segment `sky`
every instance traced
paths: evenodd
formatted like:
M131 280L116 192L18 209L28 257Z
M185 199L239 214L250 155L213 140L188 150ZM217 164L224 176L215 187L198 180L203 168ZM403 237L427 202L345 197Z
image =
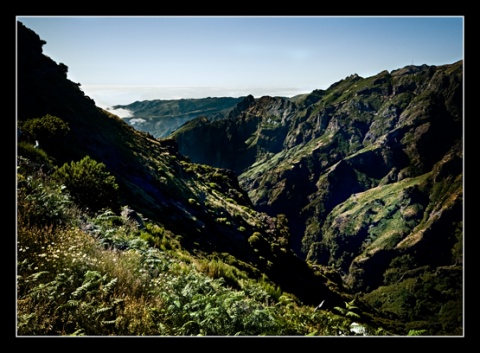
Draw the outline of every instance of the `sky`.
M152 17L76 16L17 16L16 19L35 32L44 40L43 53L56 62L68 66L68 79L80 84L80 88L101 107L107 109L114 105L124 105L143 100L220 97L239 97L251 94L256 98L266 95L289 97L319 89L325 89L352 74L367 78L385 70L392 71L408 65L445 65L464 59L464 20L463 16L411 17L299 16L156 16Z

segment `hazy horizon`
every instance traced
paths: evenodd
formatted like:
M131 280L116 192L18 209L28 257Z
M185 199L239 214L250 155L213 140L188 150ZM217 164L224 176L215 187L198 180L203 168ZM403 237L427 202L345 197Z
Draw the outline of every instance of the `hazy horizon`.
M116 17L98 16L16 16L18 20L46 41L42 52L58 63L64 63L68 68L68 79L79 84L82 90L102 108L129 104L139 100L219 97L239 97L251 94L257 98L264 95L289 97L319 89L324 89L352 74L367 78L386 70L391 71L410 65L437 65L450 64L463 59L464 19L460 16L361 17L297 16L274 17L262 16L189 16Z

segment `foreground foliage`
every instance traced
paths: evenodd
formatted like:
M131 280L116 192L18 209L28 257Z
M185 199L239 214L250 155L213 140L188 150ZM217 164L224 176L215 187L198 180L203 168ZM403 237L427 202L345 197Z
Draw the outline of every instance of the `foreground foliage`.
M129 336L160 335L177 336L210 335L232 336L237 335L320 335L324 336L382 334L387 332L362 325L360 332L352 320L360 318L327 311L317 311L313 307L302 305L295 296L280 290L265 278L255 280L218 259L194 257L183 250L173 234L159 225L147 222L144 228L106 208L93 215L86 215L73 200L66 188L53 179L35 170L32 161L19 157L18 180L17 249L17 330L19 335L69 335L114 335Z

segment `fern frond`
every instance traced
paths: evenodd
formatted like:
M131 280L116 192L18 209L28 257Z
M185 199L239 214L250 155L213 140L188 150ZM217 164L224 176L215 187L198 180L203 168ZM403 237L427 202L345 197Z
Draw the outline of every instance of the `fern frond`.
M84 330L85 329L79 329L77 330L71 334L69 335L72 336L83 336L85 335Z
M345 316L351 317L354 318L360 318L360 315L352 311L347 311L349 312L346 312Z
M35 273L29 276L28 279L35 281L37 281L39 277L45 274L47 274L50 272L48 271L41 271L36 273Z
M420 336L424 334L424 333L428 331L424 329L414 330L416 329L412 329L408 332L407 336Z
M348 310L357 309L359 308L355 305L355 299L353 299L353 300L349 302L345 302L346 307Z
M76 289L76 290L71 293L71 296L74 298L78 298L82 296L88 289L91 283L92 282L88 282L86 283L85 283L81 286Z
M118 278L113 278L110 282L105 285L104 285L102 289L105 294L110 294L113 290L113 289L117 283L118 282Z
M68 300L67 305L70 307L78 307L80 302L81 301L75 300L71 299L73 300Z
M119 304L124 302L124 299L118 298L119 299L115 299L112 304L114 306L118 305Z
M112 310L112 307L102 307L104 308L100 308L95 311L95 314L99 314Z

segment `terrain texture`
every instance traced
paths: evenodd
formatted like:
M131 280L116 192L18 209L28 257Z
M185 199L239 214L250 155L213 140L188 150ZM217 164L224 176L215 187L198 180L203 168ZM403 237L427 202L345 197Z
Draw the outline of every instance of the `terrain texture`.
M154 137L155 130L143 131L98 106L81 91L81 84L67 80L68 67L44 55L40 36L18 23L17 190L17 273L18 327L21 334L52 335L198 335L347 335L357 333L351 325L361 323L370 335L422 333L432 335L463 335L463 62L440 66L409 66L363 79L354 74L324 89L291 98L243 96L233 108L215 104L218 115L199 114L165 137ZM100 246L102 262L85 262L93 253L41 272L39 266L53 266L44 247L56 255L62 239L78 239L67 248L72 249L85 242L84 250ZM146 278L129 271L139 261ZM101 178L77 177L89 168ZM64 211L71 201L79 211Z

